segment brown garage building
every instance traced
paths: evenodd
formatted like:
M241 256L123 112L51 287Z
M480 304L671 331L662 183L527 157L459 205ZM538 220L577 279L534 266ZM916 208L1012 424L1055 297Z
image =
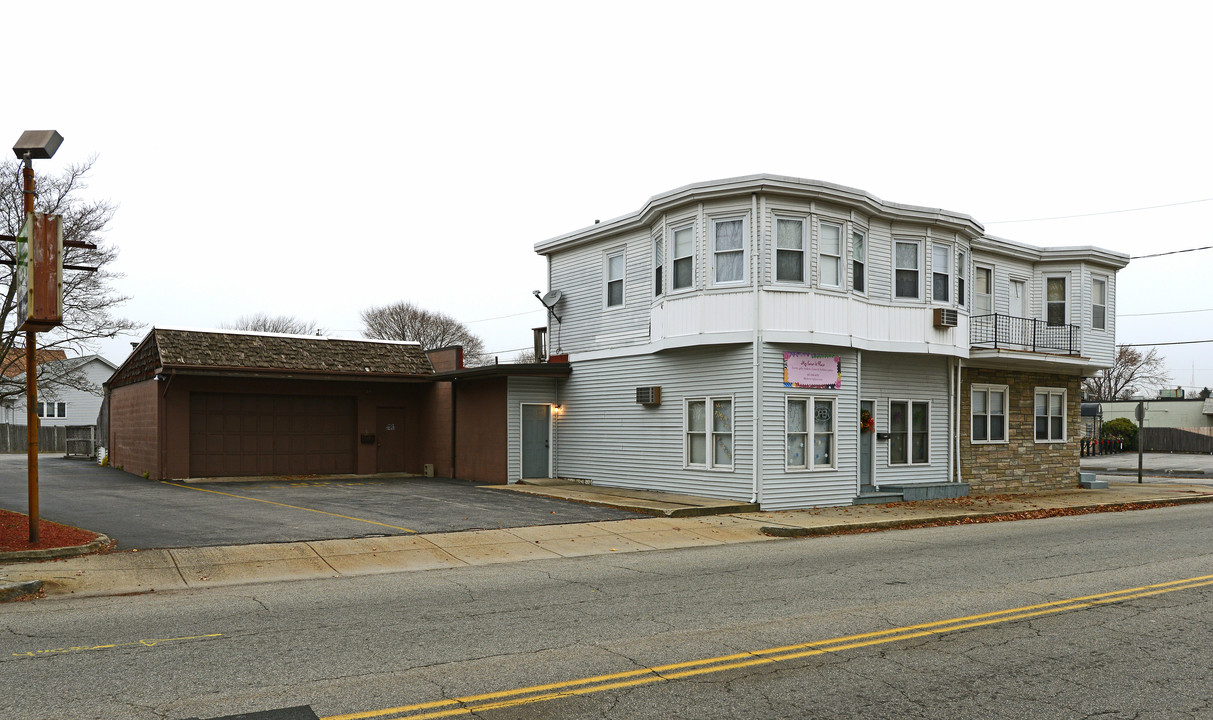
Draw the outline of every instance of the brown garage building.
M338 339L224 331L193 331L157 328L152 330L107 383L110 421L108 453L113 466L156 479L235 476L397 472L424 473L427 463L438 476L452 473L451 382L435 382L434 370L425 352L415 343Z

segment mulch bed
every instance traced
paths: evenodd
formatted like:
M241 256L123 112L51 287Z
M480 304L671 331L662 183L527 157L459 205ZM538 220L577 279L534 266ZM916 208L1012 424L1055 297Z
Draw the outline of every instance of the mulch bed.
M59 524L42 519L39 523L39 542L35 544L29 543L29 530L28 517L23 514L0 509L0 552L34 550L76 546L86 544L98 538L99 534L78 528Z

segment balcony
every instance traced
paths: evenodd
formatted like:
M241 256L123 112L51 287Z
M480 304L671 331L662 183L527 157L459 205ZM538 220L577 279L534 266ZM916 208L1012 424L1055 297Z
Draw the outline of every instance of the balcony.
M1081 328L1076 325L1051 325L1042 320L997 314L970 316L970 345L976 348L989 348L1072 355L1077 356L1081 354Z

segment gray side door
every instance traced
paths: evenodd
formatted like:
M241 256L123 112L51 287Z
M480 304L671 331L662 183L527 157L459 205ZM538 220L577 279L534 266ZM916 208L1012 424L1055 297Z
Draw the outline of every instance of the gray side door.
M551 406L544 404L522 404L521 409L522 478L550 478L550 446Z

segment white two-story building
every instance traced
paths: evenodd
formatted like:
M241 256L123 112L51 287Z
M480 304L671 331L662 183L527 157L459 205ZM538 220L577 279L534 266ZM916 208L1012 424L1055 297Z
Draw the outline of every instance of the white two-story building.
M556 476L588 480L597 484L750 500L772 509L958 494L1077 485L1079 382L1113 362L1116 272L1128 264L1128 256L1092 247L1037 248L987 235L978 221L960 213L883 201L861 190L791 177L756 175L694 184L655 196L634 213L541 242L535 250L548 259L550 289L562 291L548 333L551 353L569 355L570 377L544 380L518 408L519 476Z

